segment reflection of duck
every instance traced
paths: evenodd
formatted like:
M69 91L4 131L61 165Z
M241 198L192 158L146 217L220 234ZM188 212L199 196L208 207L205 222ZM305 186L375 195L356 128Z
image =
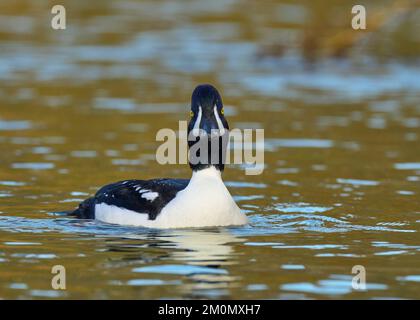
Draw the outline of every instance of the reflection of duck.
M150 251L144 250L145 247L156 249L158 254L156 257L149 257L149 261L160 260L164 257L166 261L171 260L178 261L184 265L210 266L215 266L235 264L235 259L236 254L233 245L235 243L241 243L245 241L244 239L236 236L227 229L180 229L174 230L152 230L139 233L119 234L116 242L111 240L107 242L108 250L114 252L129 252L131 256L122 259L132 260L137 258ZM129 241L122 241L120 239L135 240L141 241L133 244Z
M176 261L180 261L180 264L164 265L149 267L149 271L152 269L159 273L168 268L173 271L169 273L187 275L193 282L184 284L180 290L185 294L195 298L203 296L208 297L210 289L217 290L226 289L233 285L237 278L228 271L224 266L237 263L235 250L232 244L236 242L243 242L244 240L235 236L227 230L201 230L183 229L174 231L167 237L161 237L169 240L174 244L176 250L171 250L171 258ZM227 295L229 292L213 292L213 294L222 295ZM143 272L147 270L142 269Z
M243 240L224 230L198 230L185 229L174 231L169 237L165 236L160 239L165 240L170 240L178 250L172 250L172 258L177 260L188 261L189 264L200 265L207 265L212 262L217 262L218 265L231 264L232 262L230 258L234 255L234 248L229 244L237 242L243 242Z
M133 269L133 272L140 276L130 282L135 283L146 283L152 280L162 282L161 275L168 275L177 276L176 280L165 280L165 284L183 284L177 289L184 295L191 298L203 297L228 295L228 291L224 291L234 285L238 277L231 274L229 270L224 266L238 263L233 243L245 241L226 230L180 229L178 230L156 230L152 234L146 235L130 236L130 238L138 238L147 239L150 244L153 248L158 248L161 255L161 249L167 249L164 260L160 257L156 259L156 263L152 263L142 264ZM184 276L188 278L183 280L178 276ZM223 290L210 292L209 290Z
M94 196L82 202L73 214L81 218L96 219L110 223L158 228L174 228L237 225L247 224L247 219L237 206L223 182L221 176L224 166L224 157L226 144L221 142L223 135L227 134L229 127L224 115L224 109L220 94L212 85L200 85L193 91L191 103L191 118L188 128L188 133L193 139L189 143L190 149L203 144L208 145L208 151L206 156L199 156L193 164L190 159L190 165L193 171L192 179L172 179L130 180L122 181L102 187ZM218 140L217 149L213 148L215 139Z

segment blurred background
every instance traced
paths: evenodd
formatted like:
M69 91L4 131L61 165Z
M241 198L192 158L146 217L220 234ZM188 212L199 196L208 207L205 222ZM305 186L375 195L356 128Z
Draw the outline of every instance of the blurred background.
M253 1L249 0L179 1L44 1L2 0L0 4L0 298L409 298L420 298L419 244L420 202L420 63L420 5L418 1ZM163 127L178 130L178 120L188 120L190 93L200 83L213 83L222 94L230 127L265 129L265 172L258 176L246 176L242 166L230 166L223 176L236 201L250 218L251 225L243 228L159 233L76 221L60 216L57 212L71 209L105 183L131 178L189 177L191 169L183 165L157 165L155 133ZM68 270L68 291L50 290L50 269L53 264L63 264ZM351 267L356 264L366 265L368 273L368 292L357 292L351 289ZM356 31L351 28L351 7L357 3L367 7L367 29ZM51 7L56 4L65 5L67 30L51 29Z

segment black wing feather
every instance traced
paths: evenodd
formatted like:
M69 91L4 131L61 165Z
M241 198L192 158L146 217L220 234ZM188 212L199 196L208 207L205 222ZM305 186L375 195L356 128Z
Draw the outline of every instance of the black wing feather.
M151 180L126 180L107 185L99 189L95 196L84 201L78 207L72 214L80 218L89 219L95 219L94 210L96 204L103 203L134 211L140 214L148 214L150 220L154 220L165 205L173 199L179 191L184 190L190 181L187 179L155 179ZM159 195L151 201L141 196L145 189L148 192L155 192Z

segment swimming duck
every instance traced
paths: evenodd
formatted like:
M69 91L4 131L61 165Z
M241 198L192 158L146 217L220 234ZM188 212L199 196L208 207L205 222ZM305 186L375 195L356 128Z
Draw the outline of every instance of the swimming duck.
M196 87L192 94L191 103L191 117L188 127L189 164L192 170L191 179L170 179L166 178L147 180L124 180L101 187L94 196L82 202L72 215L84 219L94 219L113 224L139 226L154 228L179 228L242 225L247 224L247 218L237 205L223 182L221 173L224 169L224 156L228 140L222 138L228 133L229 127L224 114L224 109L221 97L216 88L211 85L205 84ZM197 148L198 143L207 144L208 150L206 155ZM198 150L193 157L191 150ZM213 143L216 139L218 143Z

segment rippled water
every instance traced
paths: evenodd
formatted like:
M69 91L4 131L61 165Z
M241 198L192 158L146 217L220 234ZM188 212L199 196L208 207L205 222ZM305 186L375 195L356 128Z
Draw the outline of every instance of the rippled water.
M420 147L420 66L398 62L353 64L327 59L308 70L297 54L278 58L260 56L260 46L287 27L275 25L288 9L299 22L305 6L286 7L274 2L259 10L239 12L237 1L197 1L181 6L167 2L97 1L95 11L81 1L69 3L66 11L73 14L66 31L53 31L48 28L49 11L46 3L26 4L5 0L1 6L9 18L0 18L0 298L386 298L420 298ZM229 166L223 177L236 201L251 219L247 227L163 231L110 225L97 222L70 219L60 212L71 209L104 184L128 178L187 177L191 174L187 165L158 165L155 160L156 132L163 127L177 129L179 120L187 120L190 94L195 85L204 82L214 83L222 93L230 126L238 128L263 128L265 132L265 169L262 175L246 176L241 166ZM64 265L67 272L67 290L59 291L51 289L52 265ZM352 268L355 264L365 266L367 274L367 291L352 289Z

